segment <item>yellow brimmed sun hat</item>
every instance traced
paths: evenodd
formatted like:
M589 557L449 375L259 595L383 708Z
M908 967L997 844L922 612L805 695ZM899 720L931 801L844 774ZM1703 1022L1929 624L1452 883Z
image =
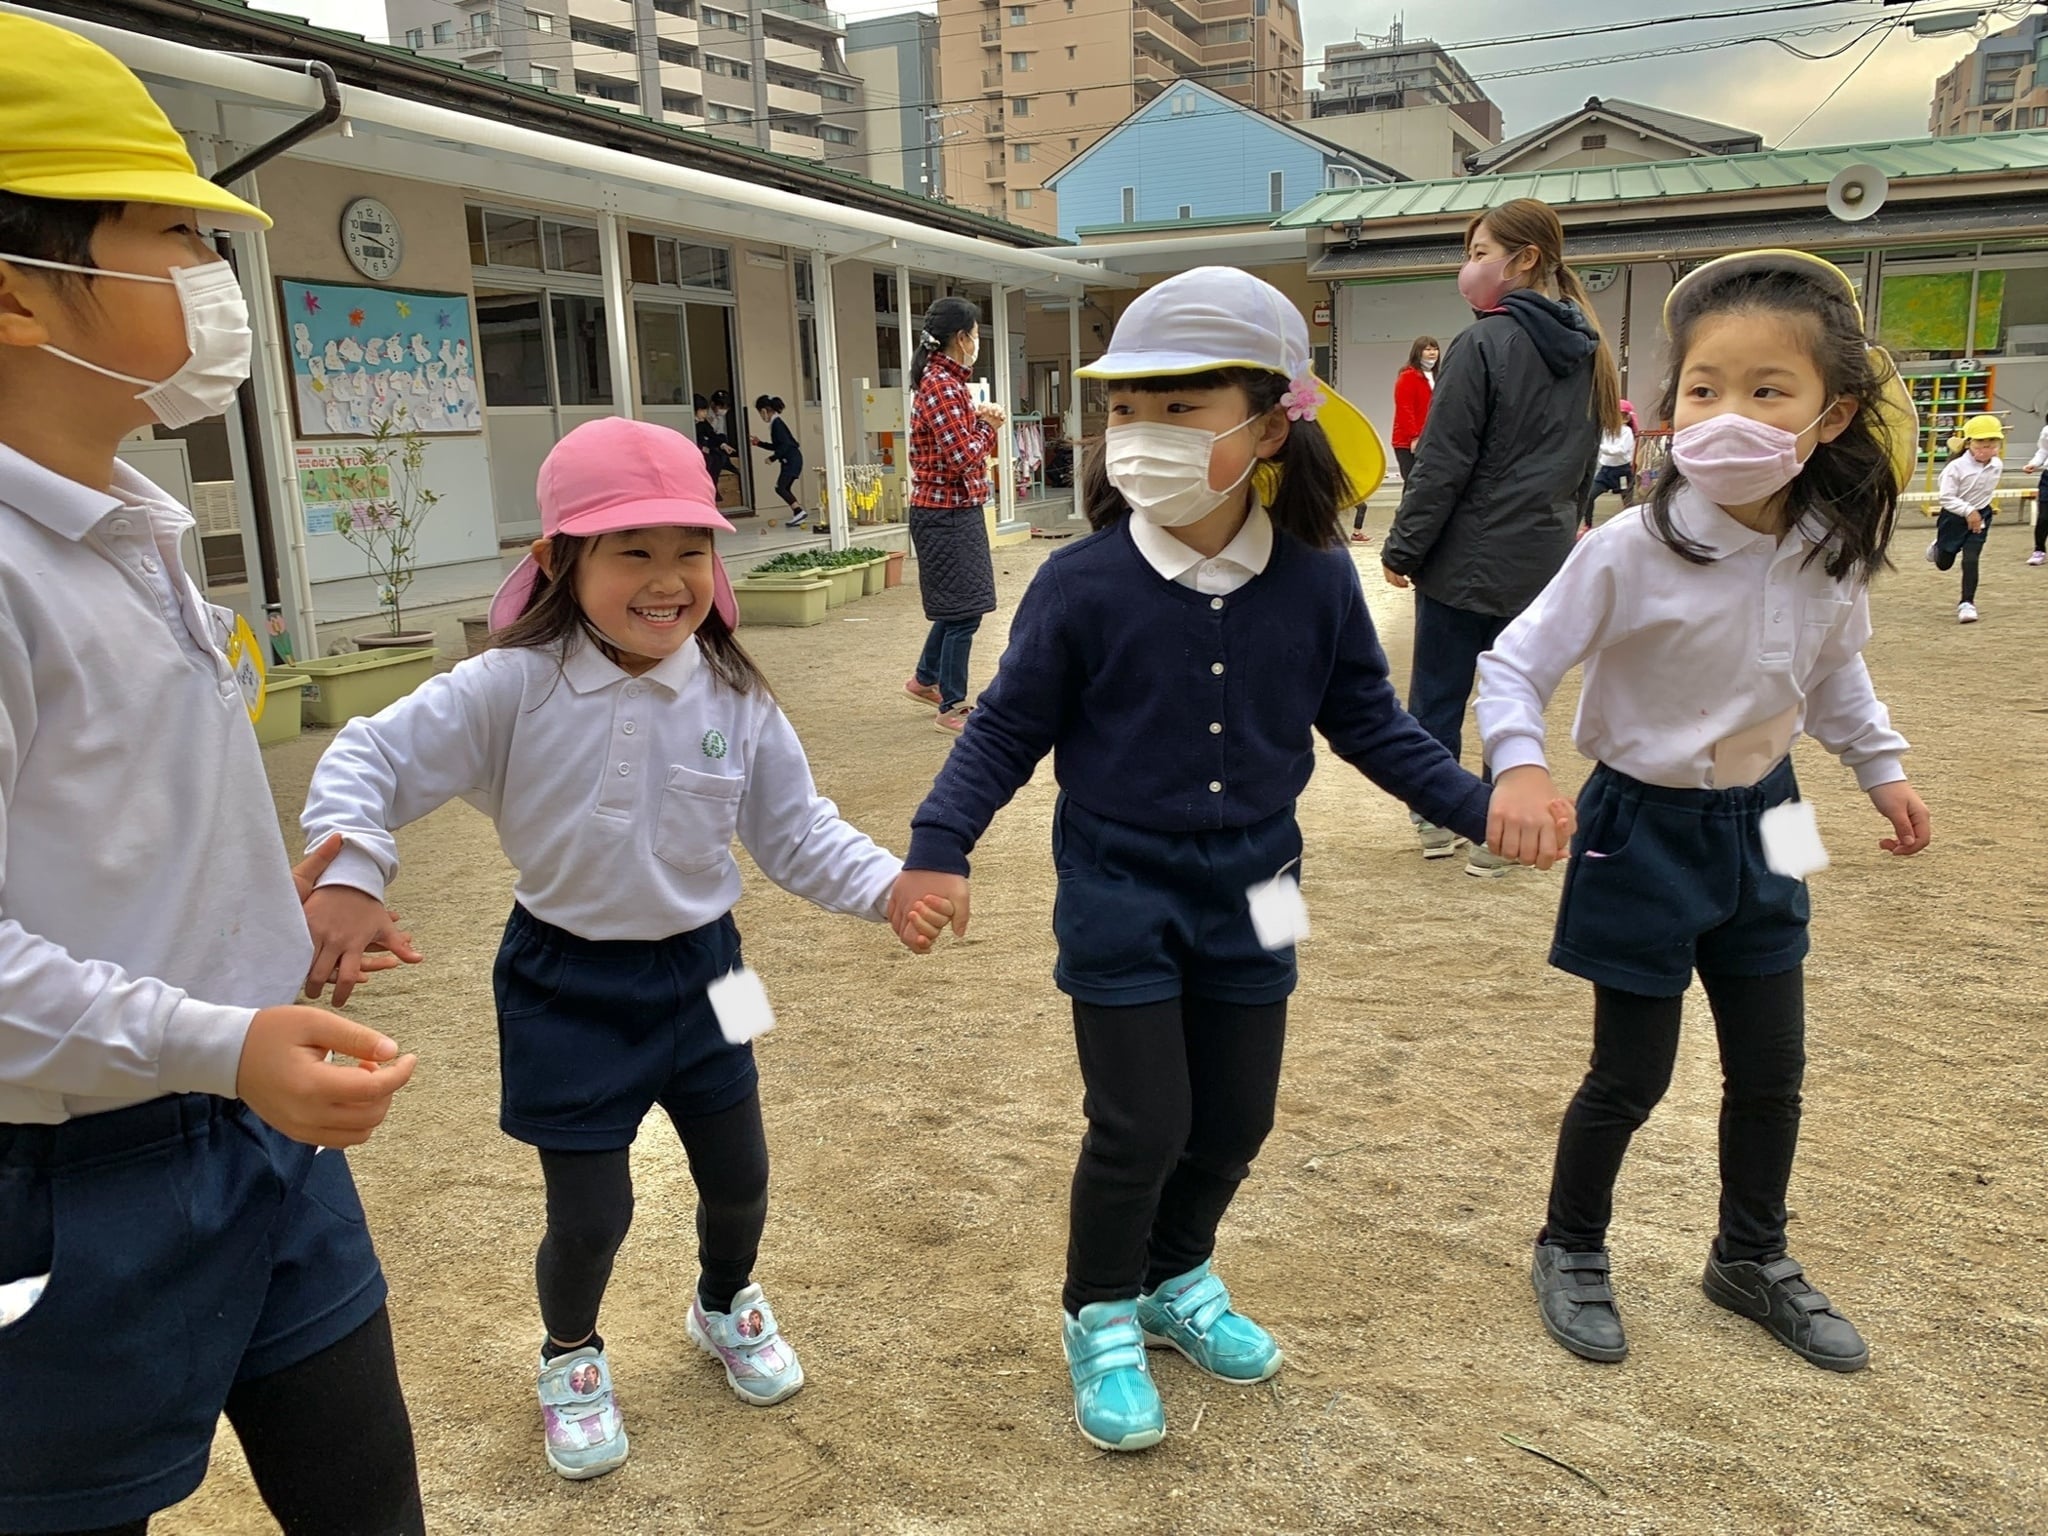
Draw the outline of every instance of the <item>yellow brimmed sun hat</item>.
M1721 284L1735 278L1754 274L1781 273L1802 277L1849 304L1860 330L1866 330L1863 312L1850 279L1836 264L1803 251L1773 248L1736 253L1706 262L1686 275L1671 289L1662 313L1668 334L1684 317L1688 309ZM1908 484L1918 461L1919 423L1914 403L1890 356L1882 347L1872 345L1866 349L1881 384L1878 411L1889 431L1893 466L1901 489Z
M1291 382L1281 404L1293 421L1314 421L1324 431L1358 502L1363 502L1385 479L1386 457L1380 437L1362 412L1314 375L1308 328L1297 307L1271 285L1237 268L1209 266L1177 274L1140 295L1119 318L1106 355L1077 371L1077 377L1110 381L1190 375L1222 368L1242 367L1277 373ZM1270 496L1273 484L1261 482L1261 489Z
M111 53L69 30L0 11L0 192L51 200L129 202L195 210L206 224L229 229L264 229L273 222L262 211L200 175L181 138L138 78Z
M1970 418L1963 424L1960 434L1965 441L1990 439L2003 440L2006 434L2003 425L1997 417L1987 414L1980 414Z

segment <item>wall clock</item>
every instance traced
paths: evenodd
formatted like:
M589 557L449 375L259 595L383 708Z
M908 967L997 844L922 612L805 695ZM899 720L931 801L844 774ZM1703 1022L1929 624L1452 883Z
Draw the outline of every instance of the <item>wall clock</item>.
M400 226L388 206L376 198L362 197L351 201L342 212L341 237L344 251L352 266L366 277L380 281L388 279L396 273L403 257L403 240Z

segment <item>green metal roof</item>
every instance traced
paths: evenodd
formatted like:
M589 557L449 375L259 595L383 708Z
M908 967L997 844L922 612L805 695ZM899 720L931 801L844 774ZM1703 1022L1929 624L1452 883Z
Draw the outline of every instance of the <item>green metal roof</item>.
M1311 228L1474 215L1518 198L1535 198L1560 209L1622 203L1825 186L1842 168L1859 163L1873 164L1892 180L2048 171L2048 132L2026 131L1950 138L1924 138L1806 150L1786 150L1649 163L1397 183L1323 192L1276 221L1276 228Z

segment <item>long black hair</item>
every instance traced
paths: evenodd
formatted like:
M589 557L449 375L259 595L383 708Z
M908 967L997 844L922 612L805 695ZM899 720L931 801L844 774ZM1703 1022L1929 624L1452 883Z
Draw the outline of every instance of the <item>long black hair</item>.
M552 578L545 569L536 572L535 582L521 616L489 638L491 647L554 650L566 659L570 642L579 632L615 663L619 653L589 623L575 594L575 572L597 538L557 533L550 544ZM694 633L705 660L717 678L738 693L749 694L757 687L773 697L767 679L714 606L703 618Z
M1781 527L1789 528L1810 517L1827 531L1809 560L1825 554L1827 574L1838 580L1868 578L1891 564L1888 553L1901 488L1893 456L1893 428L1879 408L1885 379L1872 356L1851 299L1818 278L1789 270L1736 271L1694 296L1671 318L1672 365L1660 405L1665 420L1674 419L1686 357L1702 320L1737 313L1768 314L1786 319L1800 336L1830 402L1849 397L1859 407L1845 428L1832 441L1819 443L1782 494ZM1661 476L1644 513L1647 526L1659 540L1688 561L1708 563L1708 551L1677 533L1670 506L1685 477L1673 466Z
M910 379L913 388L920 384L932 356L944 351L958 335L976 330L981 322L978 307L971 301L961 296L948 296L935 301L923 319L922 331L912 364Z
M1270 461L1282 475L1268 511L1276 527L1314 548L1341 546L1344 540L1339 512L1358 501L1324 430L1313 421L1292 421L1284 447ZM1247 396L1249 417L1263 417L1277 409L1290 383L1284 375L1264 369L1228 367L1190 375L1112 381L1109 388L1149 394L1236 388ZM1130 507L1108 479L1102 450L1098 450L1089 463L1084 490L1084 509L1092 527L1101 530L1130 515Z
M1434 336L1422 335L1414 339L1406 366L1417 371L1422 371L1423 352L1430 350L1437 351L1441 360L1441 346Z

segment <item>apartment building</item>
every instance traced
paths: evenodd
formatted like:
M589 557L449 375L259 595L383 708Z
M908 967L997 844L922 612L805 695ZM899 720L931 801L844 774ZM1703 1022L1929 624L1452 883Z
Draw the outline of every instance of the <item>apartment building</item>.
M478 70L564 92L676 126L701 127L723 138L865 174L860 80L847 66L844 18L815 0L525 0L386 0L388 32L395 43Z
M1930 113L1930 131L1939 138L2048 126L2048 16L2036 14L2016 26L1981 40L1976 49L1937 81Z
M1297 0L938 0L940 112L934 135L943 141L946 196L955 204L1052 233L1058 226L1056 198L1046 179L1179 79L1194 79L1239 104L1283 120L1305 116L1301 19Z
M933 104L938 101L938 20L928 12L909 11L852 22L847 28L846 51L849 65L862 82L866 109L863 128L870 178L899 190L935 198L943 194L942 156L936 137L948 116Z

